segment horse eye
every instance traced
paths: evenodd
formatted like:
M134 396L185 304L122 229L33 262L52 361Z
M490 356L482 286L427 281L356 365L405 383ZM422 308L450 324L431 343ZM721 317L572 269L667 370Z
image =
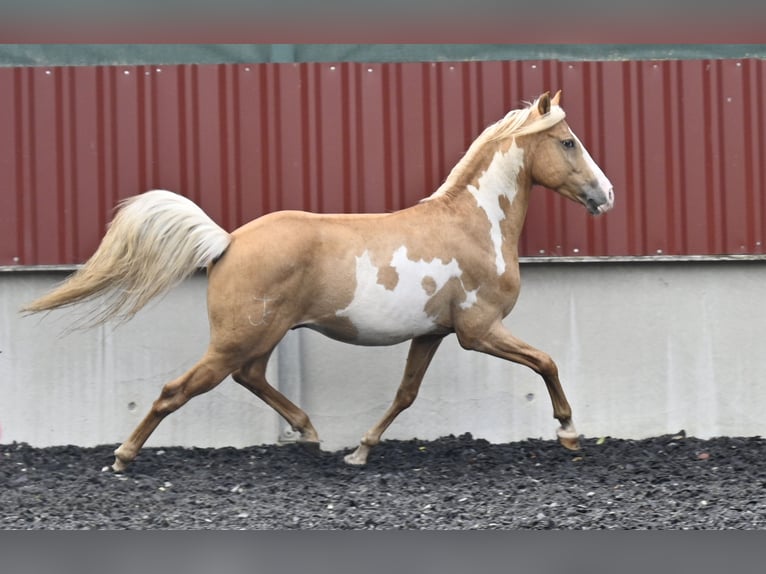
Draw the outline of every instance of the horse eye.
M562 145L566 148L571 149L575 147L575 143L573 139L566 139L561 141Z

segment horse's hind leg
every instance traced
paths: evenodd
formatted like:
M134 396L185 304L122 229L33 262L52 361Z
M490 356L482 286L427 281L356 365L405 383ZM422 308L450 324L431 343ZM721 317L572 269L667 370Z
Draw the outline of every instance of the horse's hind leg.
M276 389L269 384L265 376L266 368L270 352L247 363L232 374L233 379L238 383L249 390L271 407L287 421L295 431L300 433L299 442L315 453L319 451L319 437L307 414Z
M365 434L356 450L344 458L345 462L354 465L362 465L366 463L371 448L379 443L383 433L400 413L413 403L418 393L420 385L427 369L442 340L443 335L418 337L412 340L403 377L393 402L380 421L369 430Z
M487 332L478 338L471 337L458 331L458 337L461 344L464 348L475 350L505 359L529 367L540 375L545 383L552 403L554 418L558 419L562 426L556 431L560 442L565 447L571 450L579 450L579 437L572 422L572 416L571 409L559 380L557 366L549 355L529 345L523 341L513 336L501 323L497 323Z
M231 371L230 362L225 360L221 357L208 352L200 361L184 374L164 386L159 397L155 400L149 412L124 443L115 450L115 460L112 467L115 472L122 472L133 461L146 441L162 420L168 415L178 409L193 397L211 390L219 384Z

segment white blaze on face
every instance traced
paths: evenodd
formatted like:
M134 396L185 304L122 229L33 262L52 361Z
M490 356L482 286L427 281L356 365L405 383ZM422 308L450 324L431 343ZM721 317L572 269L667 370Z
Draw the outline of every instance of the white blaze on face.
M469 185L468 190L475 198L479 207L485 212L490 223L490 238L495 251L495 259L498 276L505 272L506 265L502 252L503 237L500 225L505 216L500 203L500 197L505 196L511 204L517 192L517 177L522 166L524 151L516 145L515 140L511 147L504 153L496 152L487 169L480 177L477 186Z
M373 264L368 251L356 258L356 286L353 298L348 307L337 312L337 316L349 318L357 330L359 343L372 345L392 344L432 332L436 325L435 318L428 315L425 309L429 300L442 289L452 277L462 277L462 272L455 258L445 262L437 257L430 261L419 260L415 261L408 258L406 247L402 246L394 252L390 264L399 277L394 289L389 289L377 282L379 269ZM466 292L466 299L460 306L467 309L476 302L476 291ZM429 278L429 292L423 284L425 278Z
M606 196L607 203L603 204L599 209L602 213L607 211L613 207L614 203L613 186L600 167L590 155L588 151L570 127L570 132L572 136L577 142L583 154L585 160L590 169L597 181L600 188Z

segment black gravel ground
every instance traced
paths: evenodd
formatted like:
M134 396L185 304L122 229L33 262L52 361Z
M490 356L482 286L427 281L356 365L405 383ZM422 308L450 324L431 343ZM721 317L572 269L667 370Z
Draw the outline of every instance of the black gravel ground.
M429 441L385 441L374 450L366 467L349 467L342 462L343 451L310 456L299 445L273 445L234 449L145 448L124 475L101 470L112 461L113 444L91 448L67 447L33 448L24 444L0 445L0 529L593 529L766 529L766 441L759 437L702 440L684 437L682 433L643 440L585 439L580 453L567 452L554 441L532 440L499 445L465 435Z

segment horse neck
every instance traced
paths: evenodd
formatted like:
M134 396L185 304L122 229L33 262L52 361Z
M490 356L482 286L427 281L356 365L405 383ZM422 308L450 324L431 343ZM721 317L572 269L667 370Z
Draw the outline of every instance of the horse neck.
M527 172L523 147L518 147L515 141L510 144L500 142L488 143L472 157L465 157L452 171L442 187L434 193L433 198L443 196L445 200L459 209L463 217L468 213L473 213L484 220L489 219L493 234L499 231L506 249L510 247L515 251L527 212L530 191L532 186L530 177Z

